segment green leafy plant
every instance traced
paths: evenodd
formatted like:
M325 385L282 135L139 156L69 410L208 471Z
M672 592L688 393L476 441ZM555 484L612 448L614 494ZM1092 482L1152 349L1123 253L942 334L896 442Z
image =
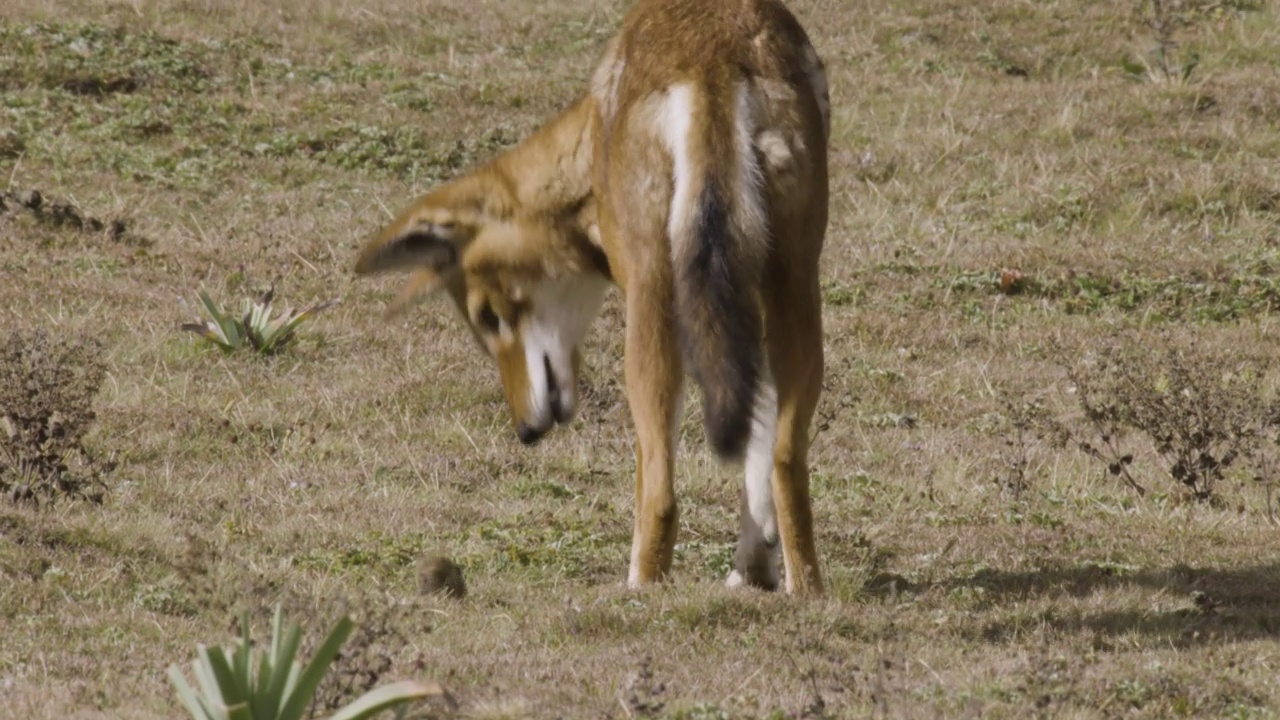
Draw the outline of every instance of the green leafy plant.
M317 303L300 310L291 309L273 318L271 305L274 298L274 284L254 300L247 299L243 302L241 314L237 316L219 307L205 291L200 291L199 298L210 319L205 319L193 311L194 321L182 324L180 329L196 333L228 352L238 350L247 346L262 354L269 354L280 350L291 341L298 326L311 316L338 303L338 299ZM192 312L183 299L184 310Z
M277 605L274 615L270 648L253 653L247 612L242 618L242 638L236 649L200 646L192 668L199 690L194 688L177 665L170 666L168 674L183 705L195 720L303 720L315 699L317 688L355 626L349 616L341 618L305 666L297 659L301 630L296 621L285 626L281 608ZM388 709L403 708L410 702L431 697L441 698L451 711L457 709L454 700L437 682L401 681L369 691L331 716L331 720L362 720Z

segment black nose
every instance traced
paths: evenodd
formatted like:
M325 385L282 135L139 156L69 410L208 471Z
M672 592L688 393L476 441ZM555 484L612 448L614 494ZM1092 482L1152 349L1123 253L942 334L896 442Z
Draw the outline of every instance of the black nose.
M523 421L517 422L516 432L521 442L526 445L530 445L535 443L543 437L545 430L539 430L532 427Z

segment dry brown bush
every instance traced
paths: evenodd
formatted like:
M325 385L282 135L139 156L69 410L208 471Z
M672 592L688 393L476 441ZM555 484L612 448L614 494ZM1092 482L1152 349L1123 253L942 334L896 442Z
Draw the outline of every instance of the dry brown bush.
M0 491L16 501L53 501L61 497L74 497L99 502L106 488L104 478L113 465L99 460L82 442L96 417L92 404L106 373L98 342L52 335L44 329L33 331L11 331L0 348Z
M1122 332L1103 339L1065 368L1084 420L1074 428L1065 431L1085 453L1107 464L1109 474L1123 478L1140 493L1146 492L1130 471L1136 455L1130 450L1133 436L1146 440L1162 462L1165 473L1199 500L1212 499L1215 487L1232 467L1258 454L1261 441L1273 430L1278 416L1276 400L1267 396L1263 382L1270 369L1266 358L1248 358L1194 341L1177 341L1168 333ZM1061 435L1065 430L1056 424L1051 431Z

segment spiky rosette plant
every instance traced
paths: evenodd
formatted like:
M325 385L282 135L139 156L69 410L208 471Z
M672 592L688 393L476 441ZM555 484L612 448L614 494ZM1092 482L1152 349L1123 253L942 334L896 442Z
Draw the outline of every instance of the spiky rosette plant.
M295 336L296 329L307 319L339 302L338 298L314 304L299 310L290 309L277 316L272 317L272 305L274 294L274 284L257 298L244 300L241 313L237 315L218 306L206 292L200 290L199 297L209 317L205 318L190 310L185 301L180 299L184 308L193 315L193 322L181 324L181 329L195 333L228 352L248 347L261 354L271 354L285 347Z
M285 626L281 607L276 606L270 647L254 653L247 612L242 618L242 638L236 648L198 646L198 658L191 664L199 690L194 688L177 665L170 666L168 673L182 703L195 720L301 720L306 717L321 681L355 626L350 617L341 618L305 666L297 659L301 630L296 621ZM456 703L445 689L436 682L400 681L369 691L331 716L330 720L363 720L389 709L402 708L415 701L433 697L443 700L450 710L456 709Z

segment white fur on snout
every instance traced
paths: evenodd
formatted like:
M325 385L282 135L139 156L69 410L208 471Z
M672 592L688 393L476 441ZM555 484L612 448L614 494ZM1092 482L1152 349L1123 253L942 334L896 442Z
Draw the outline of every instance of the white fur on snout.
M578 276L570 278L544 281L530 295L531 311L521 327L530 392L528 425L537 429L548 429L554 421L551 392L552 384L547 374L549 364L559 396L559 405L564 417L571 417L576 409L576 385L572 363L573 350L582 340L591 323L598 314L609 283L602 277Z
M547 337L543 328L532 325L524 332L524 344L529 391L528 412L525 422L531 427L537 429L546 429L551 425L552 417L550 402L550 389L545 370L544 355L550 351L549 344L552 339Z

